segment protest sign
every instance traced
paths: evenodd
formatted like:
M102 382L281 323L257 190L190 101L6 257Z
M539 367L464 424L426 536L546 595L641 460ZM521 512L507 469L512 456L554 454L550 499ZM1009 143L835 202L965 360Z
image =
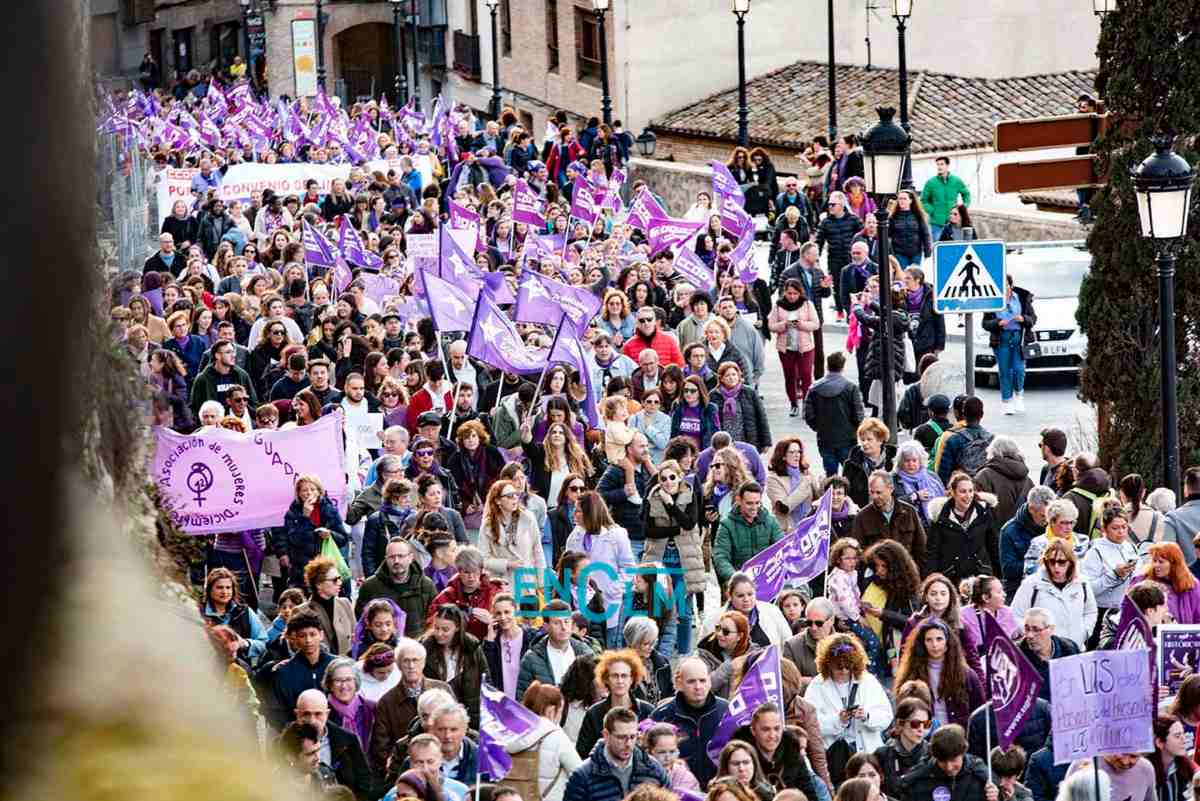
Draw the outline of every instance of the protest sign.
M256 430L246 435L217 427L185 435L160 427L155 429L156 441L151 472L164 504L178 527L187 534L204 534L281 526L295 496L294 483L301 474L315 474L331 500L337 502L345 495L344 453L342 429L343 414L340 409L306 426L285 430Z
M384 417L383 413L366 413L355 420L353 428L349 433L355 440L362 451L367 451L380 448L382 440L378 435L383 431Z
M1200 663L1200 624L1164 624L1157 627L1157 646L1156 650L1157 664L1156 675L1159 683L1167 689L1168 695L1173 696L1178 693L1183 681L1189 676L1197 672L1197 668ZM1195 739L1195 727L1184 723L1185 735L1188 753L1193 752Z
M282 196L291 194L302 196L305 191L305 184L310 178L319 181L317 190L321 195L330 192L334 178L348 179L351 165L336 165L305 163L275 164L240 163L230 166L223 176L217 195L228 203L232 200L248 201L253 193L269 189ZM160 218L164 219L171 214L171 206L177 199L186 201L190 210L196 201L190 190L192 179L199 171L194 169L166 169L158 181L157 195Z
M1062 764L1088 757L1154 751L1152 726L1155 709L1151 688L1149 650L1140 649L1125 651L1098 651L1050 660L1050 682L1053 689L1051 712L1055 764Z
M406 252L409 257L432 258L437 258L438 239L436 234L428 233L430 234L408 234L406 237Z

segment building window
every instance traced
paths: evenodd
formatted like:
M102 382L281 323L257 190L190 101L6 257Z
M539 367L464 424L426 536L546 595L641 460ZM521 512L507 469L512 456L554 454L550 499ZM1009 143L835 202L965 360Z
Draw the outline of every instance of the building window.
M545 17L548 70L552 72L557 72L559 68L558 7L557 0L545 0Z
M511 5L510 0L501 0L500 7L500 35L502 55L511 57L512 53L511 14Z
M588 10L575 8L575 19L576 73L578 81L598 86L600 81L600 58L599 27L594 13Z

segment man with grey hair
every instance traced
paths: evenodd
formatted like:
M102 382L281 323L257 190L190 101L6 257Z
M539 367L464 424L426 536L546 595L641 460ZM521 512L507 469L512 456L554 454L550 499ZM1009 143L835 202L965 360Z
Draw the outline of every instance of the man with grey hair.
M782 647L782 656L792 661L803 676L814 677L818 675L816 652L820 641L834 633L835 613L833 603L823 596L817 596L808 603L805 610L804 630L788 639Z
M1033 486L1027 493L1025 501L1001 528L999 545L1001 577L1004 584L1007 601L1011 602L1025 575L1025 557L1033 539L1044 534L1048 522L1047 515L1049 506L1056 498L1054 491L1047 486Z
M298 696L295 709L295 718L298 722L312 725L319 733L320 762L331 769L340 783L350 788L358 801L364 801L368 798L372 788L371 774L357 737L350 732L329 722L330 708L325 693L318 689L308 689Z
M1018 445L1012 437L996 434L987 448L987 462L973 477L977 491L989 493L996 496L997 501L994 511L995 520L1005 522L1010 521L1034 485Z
M465 707L457 701L437 706L430 716L429 731L440 741L442 760L441 770L443 777L457 780L469 785L475 783L478 752L476 744L466 737L468 728L469 716Z
M401 677L400 682L381 697L376 707L370 745L371 763L378 778L384 776L388 757L397 741L407 736L414 720L422 713L427 714L440 705L454 701L453 691L447 683L425 677L426 650L422 644L413 639L400 638L396 650L396 660Z
M505 589L501 582L488 576L484 571L484 561L481 553L475 546L464 546L457 553L454 562L457 572L429 606L426 619L426 625L432 625L436 610L443 605L457 606L465 613L467 620L467 631L481 641L486 639L492 619L490 611L494 597Z
M467 345L466 340L456 340L450 344L447 350L449 357L449 379L454 385L465 384L472 386L475 390L471 399L470 408L475 411L478 407L478 402L485 389L485 385L480 383L485 375L468 358L466 353Z
M1033 607L1026 611L1023 621L1023 636L1017 644L1044 679L1038 696L1052 703L1049 673L1051 660L1067 656L1073 656L1080 652L1079 646L1073 640L1055 635L1056 622L1051 611L1041 607Z
M851 261L850 250L854 238L862 226L861 220L854 214L847 210L845 196L841 191L830 192L828 200L828 212L818 226L816 234L816 243L820 249L828 248L827 264L834 281L834 294L839 322L844 321L845 306L843 306L840 285L842 269Z
M930 490L921 488L902 498L896 496L893 475L886 470L874 470L868 478L868 494L871 502L861 510L855 518L850 535L857 539L863 551L882 539L892 539L902 544L911 555L919 570L924 571L926 556L926 533L917 504L924 506L931 498ZM923 473L924 457L922 449L917 459ZM908 493L908 485L901 483L904 491Z

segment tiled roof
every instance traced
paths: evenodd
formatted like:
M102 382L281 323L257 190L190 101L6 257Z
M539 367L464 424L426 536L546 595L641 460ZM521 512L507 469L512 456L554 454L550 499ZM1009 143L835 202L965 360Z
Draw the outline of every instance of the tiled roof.
M1073 113L1077 95L1094 91L1095 72L1076 71L1000 79L969 78L933 72L909 71L909 112L914 152L984 148L991 146L995 121ZM803 148L813 136L828 131L827 67L824 63L801 61L751 79L746 86L750 111L749 136L752 143ZM898 106L899 79L897 70L836 65L838 130L858 133L878 120L873 108L878 105ZM735 141L737 128L737 86L662 116L652 127L659 132L669 132Z

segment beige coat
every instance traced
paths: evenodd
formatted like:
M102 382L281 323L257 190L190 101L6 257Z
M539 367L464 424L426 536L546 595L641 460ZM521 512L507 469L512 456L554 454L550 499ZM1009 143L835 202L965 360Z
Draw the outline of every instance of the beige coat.
M674 537L680 556L681 565L685 571L684 580L689 593L703 593L707 583L707 576L705 572L702 538L698 527L685 530L681 529ZM646 499L649 522L656 526L671 527L675 525L662 502L660 487L656 486L651 491ZM646 538L642 560L649 562L662 562L667 543L667 539L654 539ZM694 503L694 491L690 485L682 488L675 500L678 506L685 509Z
M516 569L509 566L509 562L515 562L526 570L522 575L522 584L526 587L530 585L529 568L534 568L533 582L540 591L543 585L543 575L546 564L541 534L533 514L525 509L517 509L519 520L514 534L510 536L502 531L496 535L486 521L480 527L478 546L484 561L484 569L491 578L507 580L510 590L516 591Z
M790 480L789 476L780 476L769 470L765 490L772 512L782 531L788 533L791 529L790 514L797 507L804 503L813 504L821 495L822 476L811 471L803 475L799 484L795 490L789 492ZM781 515L775 508L776 503L780 503L787 508L787 513Z
M337 646L336 651L337 655L348 656L351 651L353 635L356 622L351 601L340 596L334 599L334 618L331 622L322 605L310 601L298 607L296 611L303 609L312 612L320 619L327 645L331 653L335 652L335 633Z

